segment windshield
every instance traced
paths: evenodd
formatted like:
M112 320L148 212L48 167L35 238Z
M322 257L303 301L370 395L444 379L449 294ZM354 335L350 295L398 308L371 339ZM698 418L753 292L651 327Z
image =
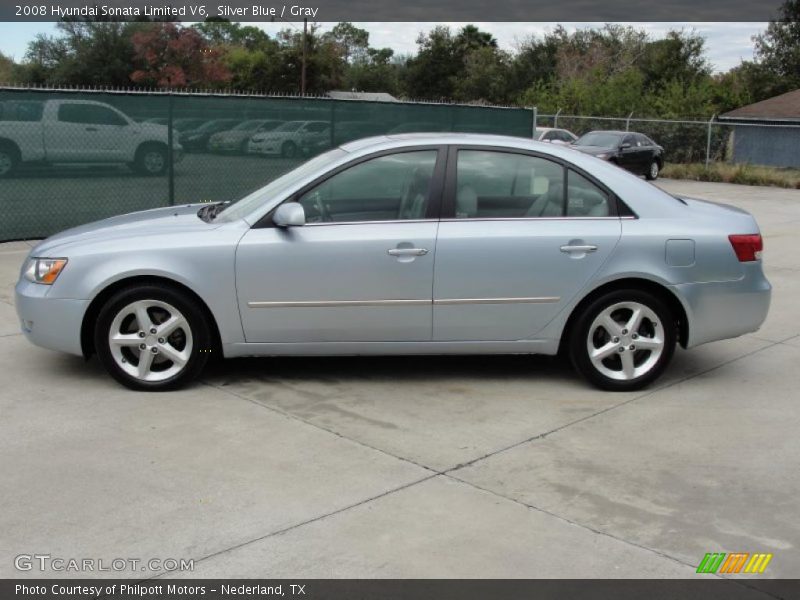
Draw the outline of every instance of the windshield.
M245 121L241 123L232 129L234 131L246 131L255 129L259 127L264 121L258 120L248 120L250 121Z
M228 222L243 218L252 212L259 206L266 202L276 199L282 199L283 194L296 184L308 177L313 175L327 165L348 154L343 150L336 148L309 160L295 169L288 172L266 185L224 209L217 218L216 222Z
M292 132L296 131L301 127L302 123L301 121L293 121L284 123L275 129L274 131Z
M618 134L603 132L590 132L580 137L574 144L581 146L589 146L607 148L616 147L619 143L621 136Z

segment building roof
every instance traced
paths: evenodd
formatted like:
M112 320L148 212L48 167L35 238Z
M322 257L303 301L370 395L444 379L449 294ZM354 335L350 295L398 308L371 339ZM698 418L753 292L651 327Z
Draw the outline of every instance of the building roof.
M333 99L340 100L364 100L371 101L394 102L399 101L395 97L387 93L377 92L379 93L373 93L349 91L327 91L327 96Z
M733 110L723 114L719 118L723 120L728 119L762 121L800 121L800 89L793 91Z

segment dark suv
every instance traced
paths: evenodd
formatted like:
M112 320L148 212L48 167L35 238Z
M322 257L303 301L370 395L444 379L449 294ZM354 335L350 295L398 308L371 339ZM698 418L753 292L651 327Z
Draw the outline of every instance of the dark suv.
M663 165L664 149L642 133L619 131L593 131L583 135L572 144L572 148L608 161L639 175L643 175L649 180L656 179Z

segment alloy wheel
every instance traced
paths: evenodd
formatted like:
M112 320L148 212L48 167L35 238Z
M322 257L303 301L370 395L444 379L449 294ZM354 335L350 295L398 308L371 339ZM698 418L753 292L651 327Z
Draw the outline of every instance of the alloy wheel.
M589 328L588 337L586 341L588 355L592 364L597 371L611 379L627 381L639 378L648 373L655 367L665 348L663 325L654 311L644 304L637 302L619 302L608 307L599 313Z
M108 339L111 355L118 366L129 375L141 381L154 382L164 381L178 374L185 368L191 356L193 345L193 335L187 319L173 305L157 300L139 300L129 304L118 312L109 328Z
M164 156L161 152L153 150L146 152L143 158L143 163L146 170L150 173L159 173L163 170L165 162Z

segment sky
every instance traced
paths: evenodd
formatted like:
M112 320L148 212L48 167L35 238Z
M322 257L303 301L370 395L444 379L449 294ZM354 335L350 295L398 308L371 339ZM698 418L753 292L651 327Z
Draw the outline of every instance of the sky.
M661 37L670 29L693 29L706 38L707 56L715 71L726 71L740 63L743 59L748 60L753 58L753 47L752 36L761 32L766 28L766 23L718 23L621 23L645 29L655 38ZM430 30L437 23L397 23L357 22L353 24L370 31L370 44L374 47L389 47L399 54L413 54L416 49L416 39L419 33ZM52 34L55 30L55 23L0 23L0 52L19 61L23 58L29 41L38 33ZM516 43L532 34L541 34L554 28L555 23L517 22L486 22L474 24L483 30L491 32L497 39L500 47L506 50L513 50ZM302 26L283 22L270 23L253 23L271 34L288 26ZM599 27L599 23L562 23L568 29ZM329 30L334 23L320 23L322 30ZM442 23L458 29L465 23Z

